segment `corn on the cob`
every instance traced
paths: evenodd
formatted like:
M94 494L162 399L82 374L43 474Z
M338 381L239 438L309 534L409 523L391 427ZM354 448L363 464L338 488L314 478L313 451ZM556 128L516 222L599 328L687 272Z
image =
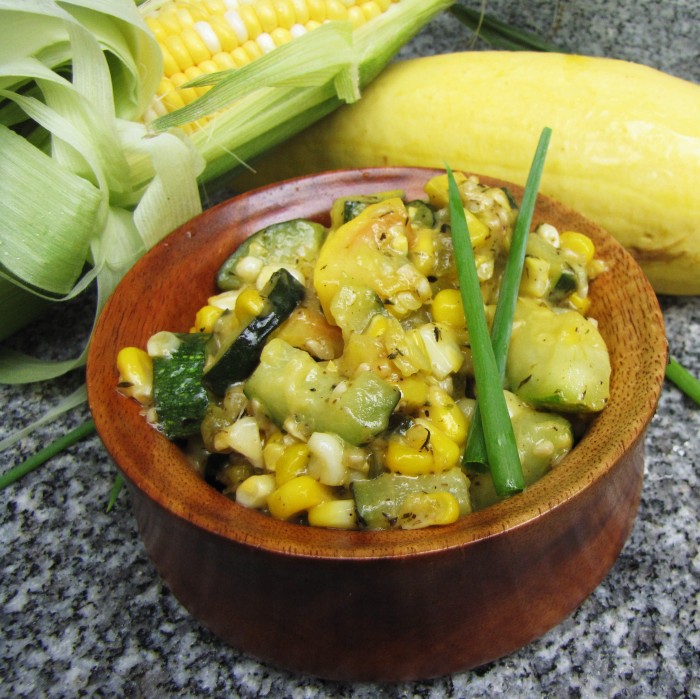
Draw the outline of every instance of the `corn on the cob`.
M185 85L196 78L224 70L240 68L277 47L298 37L328 21L349 21L355 29L387 11L397 0L170 0L145 10L145 20L159 43L163 56L163 75L152 103L144 118L147 122L189 104L207 91L209 87L186 87ZM205 117L183 127L187 131L196 130L210 119Z

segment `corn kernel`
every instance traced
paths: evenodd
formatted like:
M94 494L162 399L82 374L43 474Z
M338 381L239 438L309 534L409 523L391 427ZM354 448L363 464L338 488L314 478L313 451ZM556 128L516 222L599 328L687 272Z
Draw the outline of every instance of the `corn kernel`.
M255 4L255 10L263 32L269 32L277 26L278 24L277 14L270 0L258 0Z
M439 209L447 206L449 202L449 192L448 179L446 174L433 177L425 185L424 190L433 206ZM458 186L466 182L467 178L462 172L454 172L454 178Z
M323 502L309 509L308 514L308 521L311 526L349 530L357 528L357 515L354 500L349 499L345 500L334 500Z
M236 490L236 502L248 508L260 509L265 507L271 494L275 488L275 479L273 474L257 474L248 477L240 484Z
M192 14L191 9L197 12L197 8L184 6L181 4L176 4L174 7L175 14L177 18L180 23L181 27L185 28L193 25L195 20Z
M249 41L258 36L263 30L255 9L252 5L240 5L237 9L238 14L247 31Z
M482 222L477 216L467 209L465 207L464 211L469 233L471 243L474 248L484 243L491 233L487 225Z
M423 425L413 424L406 432L404 436L405 443L413 449L417 451L425 451L429 449L430 439L430 431Z
M309 10L309 20L321 23L327 19L327 8L325 0L306 0Z
M204 10L210 14L218 14L223 12L226 10L230 3L228 3L224 0L200 0L199 4L203 6Z
M272 472L276 471L276 466L279 460L287 446L283 432L275 432L266 439L263 448L263 460L265 469Z
M229 10L224 13L224 19L233 31L237 39L239 45L241 45L250 39L250 34L247 26L243 19L237 11L233 10Z
M459 504L456 498L452 493L445 491L440 491L429 493L418 493L407 496L400 506L398 513L398 526L403 529L416 529L430 526L451 524L458 520L460 515Z
M288 30L295 24L296 20L294 10L290 3L284 0L274 0L273 3L279 26Z
M371 0L362 4L361 8L366 22L368 22L382 14L382 10L378 3Z
M595 254L595 247L593 241L587 236L581 233L573 231L566 231L560 234L560 242L561 248L570 251L579 257L584 264L590 262L593 258Z
M569 296L568 301L577 311L583 315L587 314L590 308L591 302L590 297L581 297L578 293L574 292Z
M289 0L290 7L292 8L295 18L295 23L305 25L309 22L310 18L309 13L309 9L305 0Z
M331 490L308 475L302 475L288 481L274 490L268 498L267 506L272 516L281 520L287 520L321 503L333 499Z
M225 20L223 16L211 16L208 23L219 42L220 46L219 51L227 52L231 52L241 44L235 32L229 23ZM212 55L218 52L212 49Z
M335 486L344 484L347 475L343 459L344 445L343 440L333 433L315 432L308 438L308 445L310 452L308 467L309 474L325 485Z
M119 375L119 391L123 394L133 398L143 405L150 403L152 393L153 375L153 363L151 358L144 350L134 347L125 347L119 351L116 362Z
M239 294L236 300L235 311L237 317L243 323L247 323L253 318L258 316L263 310L265 306L265 301L257 290L252 287L247 287Z
M401 405L409 411L417 409L425 405L428 399L428 387L424 379L416 377L406 377L399 382L397 386L401 392Z
M385 465L392 472L413 476L429 473L433 471L433 458L432 453L428 450L420 450L415 448L399 438L395 438L388 441L385 459Z
M175 34L172 34L166 37L165 43L178 67L180 72L182 72L194 64L185 44L180 36Z
M161 12L158 15L157 21L161 24L167 35L174 34L179 34L182 28L182 26L176 12L171 9L166 9Z
M338 0L327 0L327 20L336 20L343 21L348 19L348 11L344 4Z
M538 235L555 248L560 248L560 237L558 229L554 226L548 223L544 223L537 226L535 233Z
M202 67L208 62L206 60L199 65L191 67L185 71L185 76L189 82L206 74ZM187 88L193 91L196 95L198 97L204 94L209 88L208 86L199 87ZM213 62L209 62L214 66Z
M168 112L172 111L186 105L179 92L170 80L162 80L160 84L161 86L160 96L163 104Z
M549 272L550 270L550 263L540 258L527 256L524 261L523 270L519 290L519 295L535 298L542 298L548 293L550 286Z
M389 325L389 321L387 317L379 314L376 314L371 318L366 330L365 333L371 337L381 337L387 329Z
M305 473L309 461L310 451L309 446L304 443L295 443L286 447L277 461L275 467L275 477L277 486L280 486L296 477Z
M210 57L211 53L197 31L193 27L189 26L184 28L180 34L180 37L194 65L196 65Z
M361 7L357 6L349 7L347 13L347 18L351 23L354 29L358 28L364 24L366 20Z
M211 23L207 21L197 21L192 27L208 51L208 55L203 58L199 63L206 61L212 55L222 50L222 45L218 35Z
M244 416L214 434L214 450L221 452L235 451L248 459L254 467L260 468L264 467L263 446L258 423L253 416Z
M431 274L434 268L434 258L435 248L433 235L433 231L428 228L414 228L414 240L411 249L411 260L418 271L425 276Z
M147 354L152 358L159 357L170 357L180 348L181 341L176 334L169 331L159 331L150 337L147 342L146 349Z
M269 32L275 47L288 43L294 38L289 30L282 27L278 27Z
M465 444L468 430L468 423L464 414L449 394L439 387L431 387L429 394L429 408L426 408L426 415L433 424L452 441L461 446Z
M147 25L160 45L163 43L167 35L167 31L160 21L156 17L150 16L145 19Z
M461 293L458 289L443 289L435 295L432 304L432 311L434 322L445 323L456 328L466 328L466 320Z
M180 97L185 104L188 104L198 97L195 90L191 88L182 88L181 86L185 84L188 80L186 74L182 72L179 72L170 77L170 79L173 86L177 91ZM195 67L193 66L186 70L190 71Z
M194 325L189 332L208 333L212 333L216 323L223 313L223 309L210 305L206 305L199 309L196 315Z
M243 44L240 48L244 51L248 58L250 62L255 60L260 57L264 55L263 49L259 45L256 40L249 40Z
M217 70L227 70L240 67L235 59L237 52L242 52L247 62L248 62L247 56L241 47L237 47L232 53L220 52L213 55L211 59L217 66Z
M460 449L457 443L451 439L431 421L417 419L416 423L425 425L429 429L430 435L430 446L433 458L433 472L438 473L447 470L456 466L460 457Z

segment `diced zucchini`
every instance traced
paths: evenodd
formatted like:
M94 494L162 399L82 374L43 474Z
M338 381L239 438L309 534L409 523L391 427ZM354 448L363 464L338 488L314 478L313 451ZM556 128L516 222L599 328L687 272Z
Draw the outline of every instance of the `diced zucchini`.
M561 256L558 249L552 245L539 234L534 233L529 236L525 255L543 260L548 264L549 286L548 298L551 302L556 303L567 297L577 289L577 277L574 270Z
M183 438L198 433L209 403L209 396L202 382L202 378L209 335L198 333L173 334L179 342L172 352L153 357L153 396L158 426L169 439Z
M340 288L331 301L330 310L333 320L342 329L344 336L353 333L362 333L366 328L373 315L386 313L381 300L373 289L361 286L348 285Z
M326 233L326 228L315 222L303 219L295 219L290 221L273 224L255 233L236 249L221 266L217 274L217 284L221 290L239 289L244 281L252 281L248 279L241 280L239 262L244 268L246 257L259 262L258 266L279 265L298 268L308 279Z
M302 430L309 434L313 432L330 432L355 445L364 444L387 427L389 419L400 397L400 391L370 371L364 372L350 379L345 378L334 369L332 363L317 363L307 352L293 347L282 340L272 339L266 345L260 358L260 363L245 384L244 391L249 399L258 401L272 420L281 427L290 419Z
M250 321L238 334L228 333L222 336L216 330L210 342L210 349L213 356L204 374L204 382L216 395L223 395L231 385L247 378L258 363L266 338L287 318L304 297L305 289L285 268L281 268L272 275L262 294L265 302L262 312Z
M331 228L334 229L348 222L359 215L368 206L386 199L395 197L402 198L404 194L402 190L393 190L369 195L353 195L338 198L334 201L330 211L331 219Z
M402 505L407 497L421 493L448 492L455 496L459 504L460 516L471 513L471 504L469 492L469 480L459 466L440 473L415 476L406 476L398 474L384 473L374 479L356 480L351 484L358 514L365 526L370 529L389 529L399 526L399 514Z
M412 200L405 205L408 212L409 219L414 226L425 228L434 228L436 221L435 210L428 202L421 200Z
M506 390L505 395L513 427L526 486L531 485L542 477L572 449L574 440L572 426L566 418L555 413L538 411L528 405ZM501 499L496 493L490 474L478 472L470 475L470 492L474 509L481 509Z
M552 308L534 299L520 298L516 306L506 370L507 385L514 393L534 407L562 412L596 412L602 410L608 401L611 366L607 347L596 325L573 310Z

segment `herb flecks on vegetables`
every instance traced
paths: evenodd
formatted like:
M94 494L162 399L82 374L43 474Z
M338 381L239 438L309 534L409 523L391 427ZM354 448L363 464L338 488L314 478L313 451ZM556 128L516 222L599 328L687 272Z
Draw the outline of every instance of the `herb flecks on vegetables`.
M471 344L475 378L482 422L486 437L486 450L496 492L502 496L513 494L524 490L525 484L516 442L490 337L464 209L452 170L447 166L449 186L449 209L455 261Z
M499 377L503 381L512 325L529 234L542 173L552 130L547 127L542 130L527 180L513 233L508 257L500 289L491 332L491 339ZM487 450L480 413L480 402L477 397L476 408L471 422L467 444L463 460L463 464L486 464L488 459Z

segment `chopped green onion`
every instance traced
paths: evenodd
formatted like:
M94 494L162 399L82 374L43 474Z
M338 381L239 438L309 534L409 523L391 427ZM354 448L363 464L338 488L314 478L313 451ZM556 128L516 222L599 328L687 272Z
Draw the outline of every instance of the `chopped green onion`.
M541 178L552 130L546 126L542 131L527 180L515 225L508 257L501 284L491 332L491 339L501 384L503 381L514 314L526 251L527 243ZM478 398L470 426L467 443L463 460L464 464L486 464L488 460Z
M671 357L666 369L666 378L676 385L681 391L700 405L700 380L694 376L677 361Z
M47 461L65 449L95 432L95 426L93 420L89 420L67 433L24 461L0 476L0 491L45 463Z
M451 228L456 266L472 350L475 379L480 402L481 418L486 436L486 450L496 492L502 497L522 491L525 485L516 442L488 329L476 267L463 205L452 170L447 166Z

